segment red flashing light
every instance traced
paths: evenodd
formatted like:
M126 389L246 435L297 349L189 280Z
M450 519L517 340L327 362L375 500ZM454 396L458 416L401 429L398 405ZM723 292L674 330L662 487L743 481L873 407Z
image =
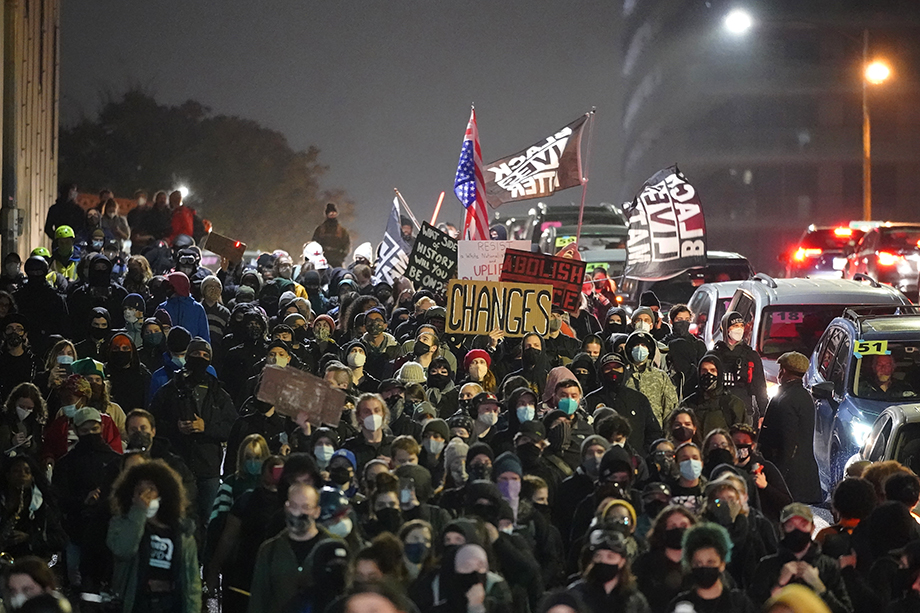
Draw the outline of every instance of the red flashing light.
M851 237L853 233L853 229L846 227L838 227L834 229L834 235L838 237Z
M883 251L879 251L881 252L877 252L877 258L879 266L892 266L903 260L903 256Z
M822 249L818 248L811 248L807 249L803 248L798 248L794 253L792 258L796 261L801 262L808 258L819 257L822 253Z
M234 247L238 249L241 246L241 242L240 241L236 241L234 245Z

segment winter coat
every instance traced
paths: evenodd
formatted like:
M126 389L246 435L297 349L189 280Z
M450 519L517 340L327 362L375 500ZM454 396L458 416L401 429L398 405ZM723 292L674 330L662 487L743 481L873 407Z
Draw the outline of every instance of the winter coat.
M854 610L842 579L838 562L832 558L821 553L818 544L812 544L800 560L818 569L819 577L827 590L820 596L832 613L850 613ZM782 545L777 553L763 558L758 565L754 575L754 580L747 592L756 605L761 605L770 597L772 588L777 584L783 564L796 560L796 556Z
M200 337L210 343L210 329L207 315L203 307L190 296L175 295L160 304L157 308L165 310L170 315L173 327L180 326L185 328L193 338Z
M644 596L634 587L624 587L619 585L608 594L601 585L581 579L570 585L568 591L579 596L584 604L585 610L589 613L650 613L650 608Z
M808 504L819 503L823 500L820 484L817 464L815 459L813 438L815 426L815 412L813 399L799 378L794 378L781 384L778 393L769 403L759 436L759 449L766 459L774 463L782 475L794 500Z
M673 384L667 374L653 366L657 351L657 343L648 333L633 332L626 341L625 351L627 358L632 365L632 370L626 380L626 386L644 394L648 399L656 418L661 425L665 419L677 406L679 400ZM641 343L651 347L647 360L641 364L634 364L631 357L632 349Z
M767 389L762 360L759 354L744 341L731 348L722 339L716 343L711 352L718 356L722 362L724 386L732 393L739 397L745 405L747 413L751 416L752 423L756 423L763 415L768 404Z
M346 228L338 223L337 219L327 219L317 226L312 237L312 241L318 242L323 248L323 254L331 267L340 267L349 253L351 244L349 234Z
M725 389L723 375L723 367L720 359L715 354L707 354L701 361L705 361L714 365L718 371L718 378L714 389L704 389L698 384L696 391L681 401L681 406L687 406L693 409L699 421L700 426L699 431L703 436L715 429L728 429L736 423L744 423L746 418L745 406L739 398Z
M128 514L114 517L110 520L106 542L114 557L113 586L122 600L122 612L130 613L134 610L135 598L138 591L138 582L142 561L139 554L147 550L143 542L147 527L146 510L133 505ZM201 613L201 586L196 543L194 537L194 524L187 520L183 520L178 530L173 531L179 555L173 555L172 562L179 565L174 574L177 580L181 613Z
M661 424L655 415L648 399L644 394L621 384L617 390L613 391L606 387L602 387L586 396L584 401L587 412L592 413L599 406L606 406L614 410L629 421L631 429L628 442L633 448L641 450L648 450L652 442L663 437Z

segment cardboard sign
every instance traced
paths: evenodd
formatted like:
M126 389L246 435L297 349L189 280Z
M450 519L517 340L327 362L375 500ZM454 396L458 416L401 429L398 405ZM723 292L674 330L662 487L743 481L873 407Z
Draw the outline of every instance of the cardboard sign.
M425 221L416 238L409 260L405 276L412 281L416 290L423 289L429 289L438 294L443 293L449 280L455 276L457 265L457 240L442 232Z
M499 281L503 262L506 249L515 249L529 252L531 243L525 240L492 241L478 240L462 240L458 242L457 261L457 278L463 280Z
M279 413L294 418L301 412L307 413L307 419L313 426L330 425L338 425L342 410L346 401L346 394L341 390L332 387L322 379L295 368L270 365L263 369L261 383L256 397L261 401L271 403Z
M450 333L485 335L496 329L504 330L507 336L518 337L530 332L535 332L541 335L547 334L552 306L553 287L547 284L505 283L453 279L449 283L447 297L447 316L444 329Z
M571 314L577 314L581 305L581 293L586 267L584 262L572 259L508 249L505 254L501 275L501 282L530 283L550 283L554 289L552 304L561 307Z
M229 238L211 231L201 241L200 248L208 250L227 259L231 263L238 263L242 261L246 248L246 244Z

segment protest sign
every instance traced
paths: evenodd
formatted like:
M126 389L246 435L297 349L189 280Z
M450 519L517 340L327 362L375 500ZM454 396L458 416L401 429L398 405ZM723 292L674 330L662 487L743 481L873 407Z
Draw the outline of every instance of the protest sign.
M549 330L549 319L552 306L553 287L547 284L505 283L454 279L448 284L446 330L450 333L459 333L483 335L497 329L504 330L507 336L521 336L532 331L544 336Z
M581 304L581 291L587 263L574 259L508 249L505 253L500 279L503 282L528 283L549 283L554 287L552 305L560 306L571 314L577 314Z
M439 294L444 292L448 281L455 276L457 265L457 240L442 232L425 221L417 236L409 260L406 275L413 283L416 290L423 289L429 289Z
M244 253L246 249L246 244L227 237L214 232L210 232L202 239L200 248L210 251L225 258L231 263L238 263L242 261Z
M307 414L307 420L314 426L320 426L324 424L337 425L347 397L343 391L332 387L322 379L295 368L269 365L262 370L262 377L257 396L259 400L272 404L279 413L294 418L302 412Z
M525 240L508 240L504 241L482 240L462 240L458 242L457 259L457 278L463 280L499 281L505 250L510 248L529 252L531 243Z

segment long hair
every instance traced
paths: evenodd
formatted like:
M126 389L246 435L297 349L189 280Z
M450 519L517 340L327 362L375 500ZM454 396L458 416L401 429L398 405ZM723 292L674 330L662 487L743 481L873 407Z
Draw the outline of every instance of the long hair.
M113 515L127 515L132 506L136 487L139 482L146 480L152 482L156 486L160 500L160 506L157 516L165 523L173 528L178 528L180 521L184 518L187 505L187 497L179 475L162 460L155 460L136 465L121 474L115 481L110 499Z
M264 460L270 456L271 452L265 438L259 434L250 434L245 437L239 446L236 465L236 472L237 476L245 476L245 454L246 450L252 448L257 453L259 458Z
M648 533L648 544L651 550L662 550L665 548L664 537L667 522L670 517L675 514L680 514L688 519L691 527L700 521L691 512L681 505L674 505L672 504L663 509L653 521L650 529Z
M32 400L34 406L33 410L36 420L39 424L44 424L47 420L47 406L38 387L31 383L26 382L18 385L14 388L7 398L3 406L3 412L9 417L14 417L18 420L16 412L16 401L21 398L27 398Z
M130 267L130 264L134 263L139 266L143 273L143 280L145 284L154 276L149 262L145 256L141 255L131 255L126 262L126 269Z
M62 354L65 347L69 347L75 357L77 354L75 346L70 340L62 339L53 345L51 349L48 353L45 362L45 370L48 371L52 370L57 364L57 357Z

